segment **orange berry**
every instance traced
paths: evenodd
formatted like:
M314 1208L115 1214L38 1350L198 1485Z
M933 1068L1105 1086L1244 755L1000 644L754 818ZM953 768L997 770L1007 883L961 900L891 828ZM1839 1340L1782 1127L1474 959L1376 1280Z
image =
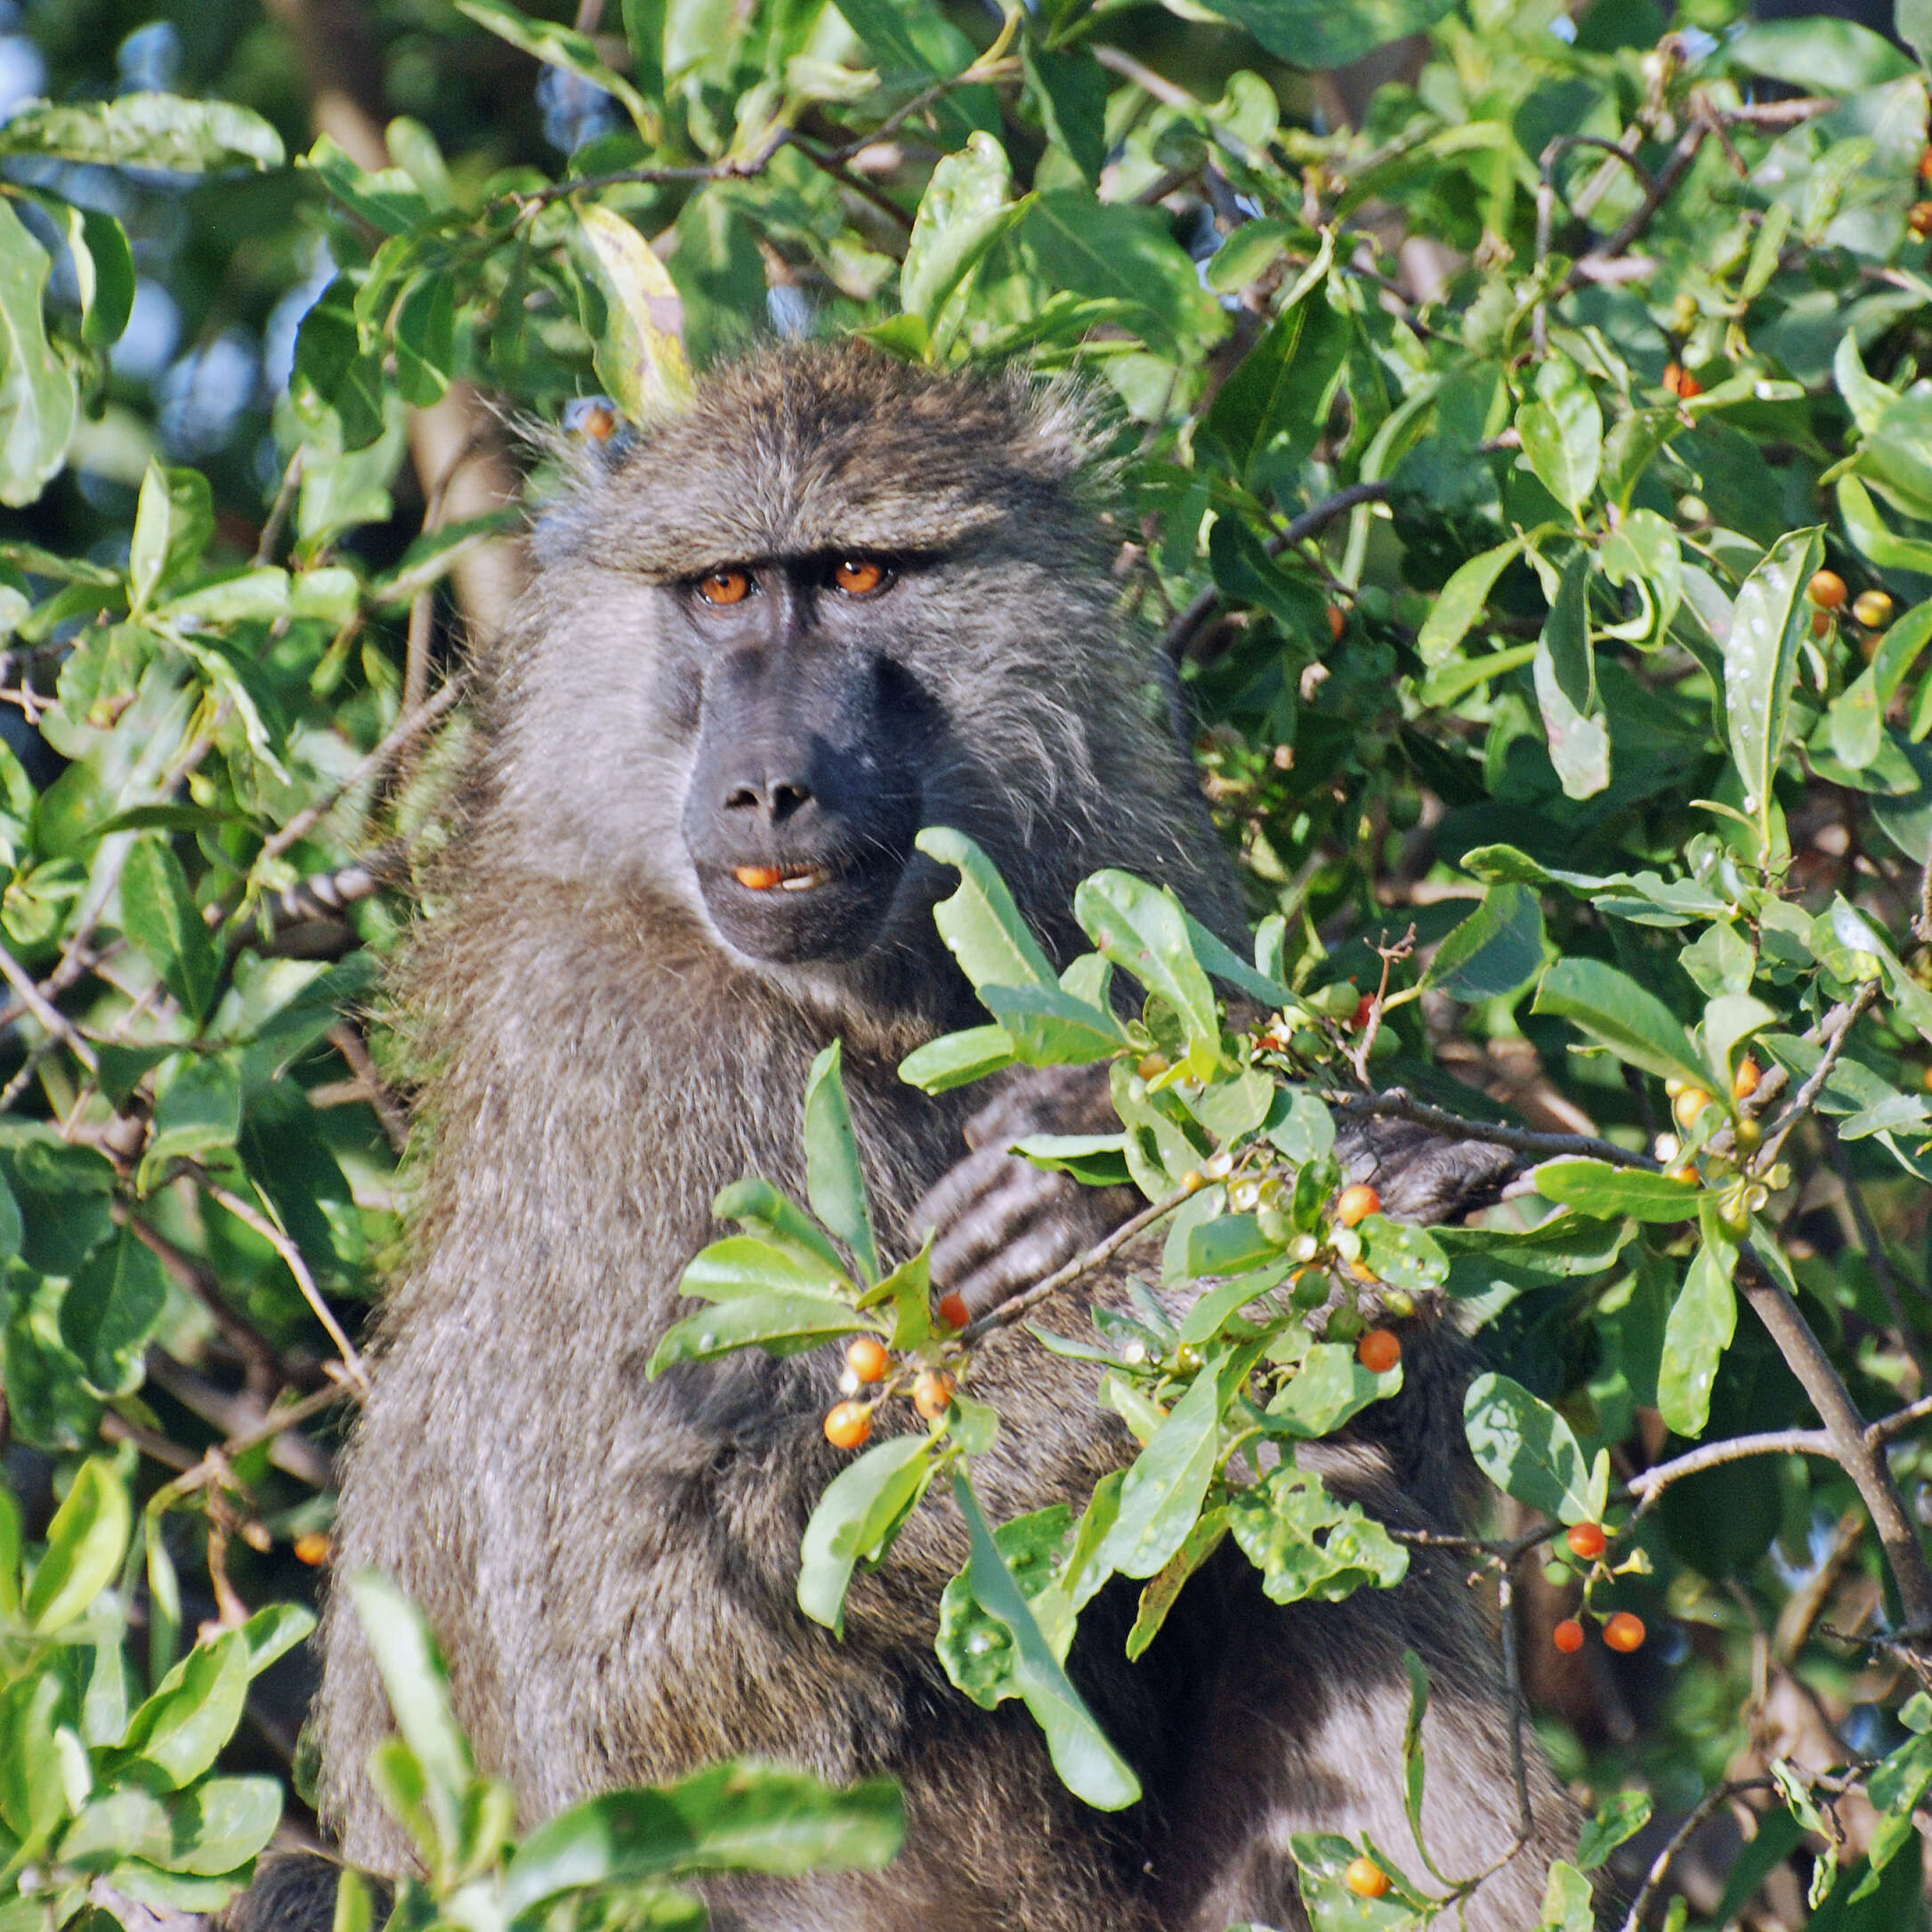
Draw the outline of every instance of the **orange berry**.
M1603 1638L1609 1647L1621 1653L1631 1653L1641 1646L1645 1637L1645 1628L1640 1618L1629 1612L1618 1612L1612 1616L1605 1627Z
M1830 634L1832 625L1832 618L1826 610L1816 610L1812 612L1810 627L1814 637L1822 639Z
M1843 606L1847 598L1847 588L1843 578L1830 570L1820 570L1810 578L1807 588L1808 601L1822 610L1836 610Z
M1919 172L1922 179L1932 181L1932 148L1928 148L1921 155L1919 165Z
M1330 605L1327 610L1327 618L1333 640L1338 643L1346 635L1346 618L1345 612L1338 606Z
M1343 1190L1337 1203L1336 1218L1346 1227L1353 1228L1368 1217L1380 1212L1382 1205L1381 1199L1376 1189L1365 1184L1350 1184Z
M861 1383L876 1383L884 1378L891 1365L891 1355L884 1345L874 1336L861 1336L851 1342L845 1354L847 1364Z
M971 1321L970 1312L963 1296L955 1291L943 1296L937 1306L937 1313L942 1322L955 1330L965 1329Z
M1360 998L1349 1023L1353 1029L1360 1031L1367 1025L1374 1008L1375 1002L1373 995L1363 994Z
M846 1400L836 1405L827 1413L823 1426L827 1439L840 1449L856 1449L863 1445L871 1433L872 1417L870 1404Z
M1590 1561L1602 1556L1608 1543L1605 1532L1600 1524L1590 1523L1574 1525L1569 1529L1566 1540L1569 1548L1577 1558Z
M1702 384L1678 363L1674 361L1667 366L1663 377L1663 387L1681 400L1688 400L1702 392Z
M1908 212L1907 225L1914 236L1922 239L1932 234L1932 200L1914 203Z
M1567 1654L1574 1653L1583 1647L1586 1638L1582 1624L1575 1619L1565 1619L1556 1624L1552 1630L1552 1642L1558 1651Z
M1365 1856L1357 1856L1349 1863L1344 1873L1344 1881L1350 1891L1359 1896L1369 1899L1379 1898L1388 1892L1391 1883L1388 1875L1372 1860Z
M1687 1087L1672 1101L1673 1114L1681 1128L1689 1130L1711 1102L1712 1095L1700 1087Z
M1373 1373L1380 1374L1394 1368L1401 1360L1402 1347L1400 1339L1392 1330L1372 1328L1362 1335L1357 1344L1356 1353L1359 1362Z
M312 1530L297 1536L293 1543L293 1551L298 1561L309 1566L320 1566L327 1561L331 1551L330 1539L326 1532Z
M618 428L618 419L613 410L603 404L595 404L586 409L580 417L578 425L579 432L589 439L601 442L609 440Z
M951 1403L955 1386L952 1377L942 1371L926 1369L915 1379L913 1393L914 1405L919 1415L927 1421L935 1421L944 1415Z
M1753 1056L1747 1055L1740 1063L1734 1072L1733 1083L1733 1094L1734 1098L1741 1100L1747 1098L1756 1092L1762 1077L1761 1069Z

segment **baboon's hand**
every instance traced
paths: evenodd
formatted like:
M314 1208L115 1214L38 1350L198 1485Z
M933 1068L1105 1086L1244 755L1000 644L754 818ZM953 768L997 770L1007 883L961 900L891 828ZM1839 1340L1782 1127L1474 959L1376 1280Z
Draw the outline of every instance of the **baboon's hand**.
M916 1235L934 1232L933 1278L937 1287L962 1294L974 1315L984 1314L1091 1246L1134 1212L1140 1200L1131 1189L1086 1186L1065 1175L1041 1170L1007 1151L1016 1141L1038 1133L1081 1134L1119 1131L1103 1066L1031 1070L1007 1079L994 1099L968 1122L965 1134L970 1152L918 1202L910 1219Z

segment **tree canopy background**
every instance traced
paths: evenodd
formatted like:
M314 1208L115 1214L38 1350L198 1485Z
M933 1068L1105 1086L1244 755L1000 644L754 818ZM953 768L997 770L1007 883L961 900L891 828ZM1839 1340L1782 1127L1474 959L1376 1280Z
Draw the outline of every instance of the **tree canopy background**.
M525 488L558 450L675 406L695 367L771 336L867 332L884 354L1079 373L1103 412L1121 474L1121 593L1166 639L1197 718L1208 791L1261 922L1252 967L1135 902L1162 967L1131 1024L1043 985L930 1078L1019 1057L1118 1058L1126 1132L1057 1157L1098 1180L1130 1176L1167 1213L1173 1276L1358 1268L1398 1292L1447 1292L1494 1373L1477 1386L1471 1445L1497 1490L1475 1586L1507 1584L1504 1661L1562 1772L1597 1813L1578 1867L1607 1864L1638 1914L1677 1924L1907 1932L1923 1922L1932 1789L1932 392L1925 0L1901 5L1896 41L1831 20L1753 23L1730 0L589 0L573 20L503 0L40 1L0 10L0 1932L213 1909L277 1831L309 1831L298 1744L312 1602L358 1338L399 1228L411 1050L374 1018L465 727L463 640L489 635L515 594ZM836 1795L776 1773L711 1773L623 1815L638 1862L588 1871L578 1858L614 1813L590 1809L513 1847L509 1800L481 1779L408 1607L368 1586L403 1738L386 1772L424 1852L398 1922L472 1926L678 1923L677 1873L713 1831L755 1862L877 1863L898 1829L889 1791ZM1427 1236L1333 1214L1333 1120L1370 1112L1464 1125L1539 1162L1529 1187L1473 1228ZM1322 1927L1414 1925L1471 1883L1421 1847L1297 1841ZM1265 1491L1277 1514L1256 1537L1270 1589L1376 1588L1403 1553L1338 1581L1267 1486L1142 1484L1184 1574ZM1305 1435L1390 1393L1284 1286L1274 1394ZM1247 1334L1150 1332L1109 1371L1159 1405ZM1002 1525L998 1549L1030 1596L1065 1582L1064 1526ZM1225 1034L1205 975L1233 979L1277 1015ZM935 1425L926 1475L971 1457L967 1409ZM1547 1922L1585 1928L1588 1884L1553 1875ZM1201 1413L1230 1457L1246 1428L1240 1392ZM1039 1635L1015 1592L972 1613ZM1345 1881L1371 1851L1390 1878L1378 1899Z

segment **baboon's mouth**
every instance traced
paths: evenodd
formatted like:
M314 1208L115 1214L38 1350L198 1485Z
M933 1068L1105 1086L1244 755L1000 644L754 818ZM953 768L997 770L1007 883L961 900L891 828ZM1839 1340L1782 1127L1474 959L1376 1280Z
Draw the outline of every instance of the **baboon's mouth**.
M739 884L749 890L762 892L774 889L796 893L811 891L829 882L831 877L830 868L820 865L748 865L733 867L733 876Z

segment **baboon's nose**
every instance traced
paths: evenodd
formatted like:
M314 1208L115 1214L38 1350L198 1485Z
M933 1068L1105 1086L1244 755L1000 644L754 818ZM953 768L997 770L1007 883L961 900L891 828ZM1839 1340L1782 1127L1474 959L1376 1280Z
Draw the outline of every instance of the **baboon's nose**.
M746 774L726 788L724 802L726 811L754 812L775 825L783 825L813 802L812 789L802 778Z

